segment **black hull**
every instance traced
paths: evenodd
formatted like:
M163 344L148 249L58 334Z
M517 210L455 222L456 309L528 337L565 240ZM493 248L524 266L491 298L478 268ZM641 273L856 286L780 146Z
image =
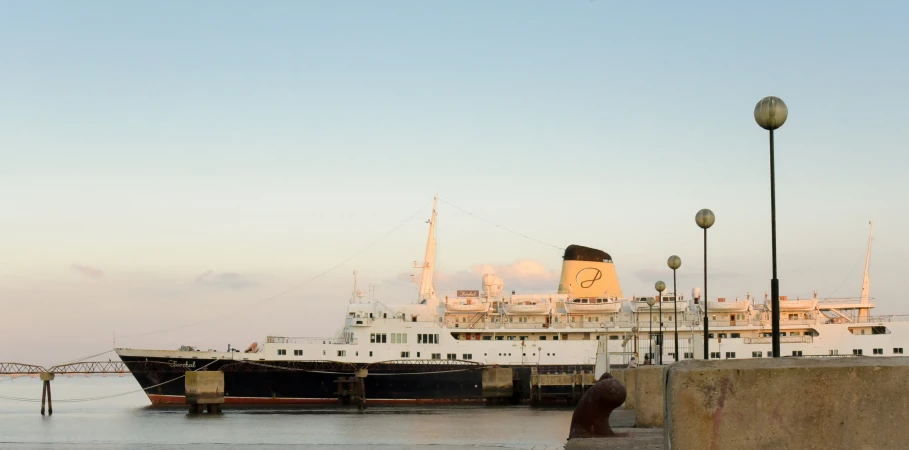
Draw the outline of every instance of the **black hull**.
M225 404L303 404L338 403L338 378L354 377L356 369L365 367L368 373L363 382L368 403L458 403L483 402L482 387L482 371L485 366L454 361L391 362L362 365L328 362L272 361L242 362L231 360L219 360L133 357L121 356L153 404L185 403L183 374L189 370L223 370L225 381ZM532 367L541 372L593 372L593 365L580 366L509 366L515 370L516 376L513 401L521 401L530 399L530 383Z

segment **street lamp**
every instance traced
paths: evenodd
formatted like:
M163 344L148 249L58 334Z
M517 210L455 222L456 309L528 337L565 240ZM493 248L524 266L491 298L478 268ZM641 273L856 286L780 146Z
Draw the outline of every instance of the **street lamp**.
M650 356L653 357L653 345L652 322L652 308L655 303L655 299L651 297L652 298L647 298L646 302L650 308L650 325L649 340L648 351ZM652 359L651 362L652 365Z
M696 215L696 224L704 230L704 317L704 360L709 359L709 329L707 285L707 229L711 227L715 221L715 215L710 209L701 209Z
M663 333L662 310L662 293L666 287L665 283L663 281L659 281L655 283L655 288L659 294L659 326L658 341L660 353L659 356L659 364L662 365L662 358L663 350L662 346L663 342Z
M676 271L681 265L681 261L680 257L676 255L672 255L668 260L667 263L669 267L673 272L673 286L674 292L673 296L674 306L674 341L675 361L678 362L679 360L678 328L677 303Z
M771 282L772 310L772 353L775 358L780 356L780 323L779 300L779 282L777 278L776 224L775 213L775 183L774 160L774 130L782 126L788 117L788 109L786 105L780 98L773 96L768 96L759 101L755 107L754 114L755 120L760 127L769 131L770 153L771 214L772 242L772 278Z

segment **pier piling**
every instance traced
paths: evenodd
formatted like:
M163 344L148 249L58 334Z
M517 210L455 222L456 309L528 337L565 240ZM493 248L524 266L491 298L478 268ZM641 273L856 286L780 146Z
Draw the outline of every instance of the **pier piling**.
M208 414L221 414L221 406L224 402L224 373L219 371L192 371L185 374L185 400L189 407L189 414L198 414L202 412L203 406Z
M41 411L41 415L45 415L45 399L47 406L47 415L52 415L53 413L51 390L50 382L54 379L55 375L53 372L43 372L39 374L42 381L42 390Z

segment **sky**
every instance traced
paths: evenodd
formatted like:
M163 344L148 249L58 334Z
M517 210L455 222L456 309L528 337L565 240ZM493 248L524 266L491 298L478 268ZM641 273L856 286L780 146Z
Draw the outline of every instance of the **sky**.
M768 291L771 275L768 135L753 121L753 107L763 96L776 95L789 105L789 119L775 134L779 277L783 296L859 296L869 221L875 222L870 274L878 314L909 314L901 302L902 278L908 270L909 118L907 2L687 2L683 4L577 0L575 1L349 2L0 2L0 360L48 364L80 358L112 348L244 347L269 335L330 336L342 323L356 269L360 288L383 303L411 303L416 287L408 281L415 260L422 260L433 195L440 193L437 289L476 289L483 272L496 271L511 291L555 291L563 247L577 243L611 253L626 296L650 294L657 279L671 282L667 256L680 255L679 292L703 284L703 236L693 219L699 208L712 208L718 220L708 233L708 296L733 298Z

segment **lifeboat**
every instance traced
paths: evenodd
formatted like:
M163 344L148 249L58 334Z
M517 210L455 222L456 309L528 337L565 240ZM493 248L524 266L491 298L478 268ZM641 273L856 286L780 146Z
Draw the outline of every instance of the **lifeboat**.
M780 311L790 311L797 312L812 311L817 308L818 299L802 299L790 300L785 296L780 296ZM768 310L772 310L772 304L769 300L765 300L765 305Z
M577 298L565 303L565 307L569 313L600 312L611 313L615 313L621 310L622 306L622 302L617 300L611 300L604 298Z
M446 303L445 307L448 312L484 312L488 310L489 304L478 301L472 302L469 301L464 303Z
M724 301L712 302L708 302L707 308L709 312L746 312L751 306L751 300L742 300L740 301L736 301L728 302Z

